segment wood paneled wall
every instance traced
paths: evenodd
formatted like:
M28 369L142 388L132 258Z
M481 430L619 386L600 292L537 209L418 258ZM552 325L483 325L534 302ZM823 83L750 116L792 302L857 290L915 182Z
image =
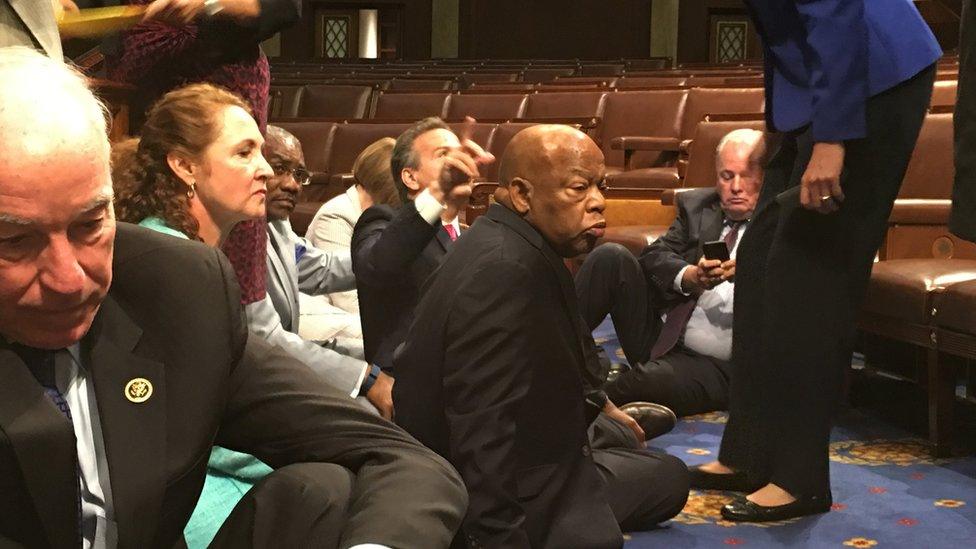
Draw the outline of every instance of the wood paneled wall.
M650 24L651 0L581 0L577 1L555 0L471 0L460 2L459 55L466 58L577 58L600 59L649 56L650 48Z

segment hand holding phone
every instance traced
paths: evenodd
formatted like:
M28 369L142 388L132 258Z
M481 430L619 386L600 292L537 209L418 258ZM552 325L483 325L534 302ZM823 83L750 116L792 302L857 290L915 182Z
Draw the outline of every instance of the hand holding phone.
M723 240L718 240L703 243L703 254L706 259L711 260L717 260L724 263L730 259L730 252L727 243Z

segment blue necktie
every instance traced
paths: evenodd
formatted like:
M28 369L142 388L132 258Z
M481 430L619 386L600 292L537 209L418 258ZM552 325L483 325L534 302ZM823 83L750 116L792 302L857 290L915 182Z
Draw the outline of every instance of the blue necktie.
M15 344L10 347L24 362L28 368L43 388L46 395L65 417L73 429L73 423L70 409L63 395L57 387L55 375L55 359L56 351L38 349ZM79 536L82 531L82 513L80 487L76 481L77 524ZM75 454L76 478L80 478L80 467Z

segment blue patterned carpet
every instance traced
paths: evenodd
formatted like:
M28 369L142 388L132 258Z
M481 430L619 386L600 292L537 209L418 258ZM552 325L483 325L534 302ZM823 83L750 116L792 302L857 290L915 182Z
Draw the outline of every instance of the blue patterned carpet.
M625 549L661 548L766 547L850 547L944 548L976 547L976 456L934 460L922 440L892 425L872 412L849 409L842 413L832 437L831 468L834 510L824 515L765 525L737 524L723 521L718 510L731 496L723 492L693 491L683 512L659 530L628 534ZM662 449L692 465L712 460L717 454L726 416L722 412L684 418L672 433L654 440L649 445ZM593 333L611 357L620 355L611 324L607 322Z

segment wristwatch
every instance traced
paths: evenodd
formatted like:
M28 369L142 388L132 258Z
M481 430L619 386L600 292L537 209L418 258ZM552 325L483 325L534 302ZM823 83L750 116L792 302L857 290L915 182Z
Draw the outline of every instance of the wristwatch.
M204 0L203 6L205 11L207 15L211 17L215 16L225 9L220 0Z

